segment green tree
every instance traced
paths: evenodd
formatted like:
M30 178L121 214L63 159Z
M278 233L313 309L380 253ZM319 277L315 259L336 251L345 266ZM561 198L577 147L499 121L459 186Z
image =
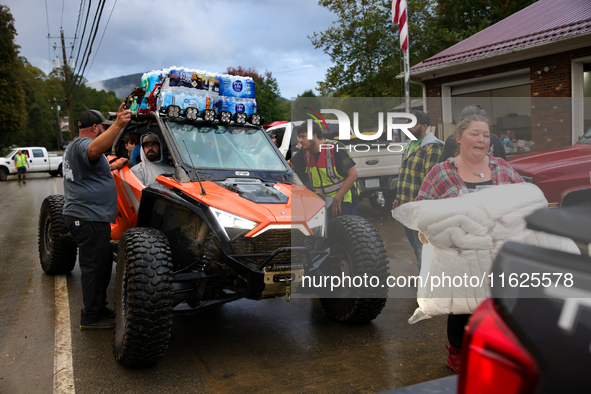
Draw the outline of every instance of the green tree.
M5 146L16 141L18 134L26 119L25 98L25 94L21 84L21 79L18 55L20 47L14 43L16 32L14 25L14 20L8 6L0 5L0 97L2 97L2 104L0 110L0 146Z
M404 97L403 81L395 79L403 70L403 54L399 46L399 29L397 24L392 23L392 0L320 0L319 4L336 14L337 20L324 32L314 33L310 38L315 49L321 49L330 56L334 64L328 70L324 81L319 82L318 89L322 96L333 95L343 97ZM407 11L411 66L429 58L464 39L520 10L537 0L407 0ZM421 88L411 84L411 96L422 96Z
M236 67L228 67L225 73L232 75L248 76L254 79L255 85L257 108L257 113L264 117L267 123L279 120L284 120L287 115L284 111L284 107L281 102L280 92L278 84L270 71L265 71L264 75L260 75L255 69L251 68L244 69L240 66Z
M436 9L436 17L433 21L432 26L442 46L448 47L453 45L502 20L516 12L536 2L536 0L439 0Z
M46 75L38 68L31 65L24 57L19 58L21 67L21 75L23 79L22 86L25 93L25 106L27 110L27 116L26 121L19 132L19 137L16 143L19 145L37 145L46 147L51 149L58 148L57 139L57 133L58 123L55 109L51 106L56 105L48 99Z
M314 93L312 89L310 89L305 91L300 95L297 96L299 97L317 97L315 93Z
M400 84L396 82L395 76L400 72L399 52L398 45L395 39L397 28L391 21L391 0L320 0L319 4L336 14L339 19L323 33L314 33L310 38L315 48L324 50L335 64L327 70L326 80L319 82L318 89L323 97L333 94L340 96L375 97L400 95Z

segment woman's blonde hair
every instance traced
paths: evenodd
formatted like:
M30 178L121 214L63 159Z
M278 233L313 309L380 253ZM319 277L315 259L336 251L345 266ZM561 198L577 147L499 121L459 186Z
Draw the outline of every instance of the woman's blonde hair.
M454 131L454 136L462 136L464 131L474 122L483 122L490 126L490 121L486 116L480 115L470 115L461 120L456 127ZM457 156L461 150L458 143L455 148L453 156ZM453 141L457 143L457 140Z

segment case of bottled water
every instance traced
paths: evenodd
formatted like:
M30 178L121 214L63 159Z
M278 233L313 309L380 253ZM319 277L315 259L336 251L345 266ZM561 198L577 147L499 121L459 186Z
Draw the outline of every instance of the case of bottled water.
M139 108L149 110L147 99L157 84L162 83L162 87L156 102L157 109L171 105L177 105L183 110L190 107L196 108L200 111L207 109L213 109L217 112L228 111L234 114L238 112L244 112L249 115L257 112L257 107L255 97L255 87L254 80L249 77L238 76L215 73L194 69L173 66L167 69L152 71L143 75L141 81L142 86L145 90L146 94Z

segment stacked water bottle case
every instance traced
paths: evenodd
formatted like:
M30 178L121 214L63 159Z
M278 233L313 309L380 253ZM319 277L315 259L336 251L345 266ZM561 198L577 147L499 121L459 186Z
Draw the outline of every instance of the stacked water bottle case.
M145 97L140 106L140 110L149 110L150 105L147 99L157 86L162 85L155 104L157 109L166 108L172 105L178 106L182 112L189 108L194 108L200 111L212 108L218 114L224 111L229 111L233 115L237 113L244 113L248 115L256 114L257 110L254 82L253 78L214 73L193 69L173 67L167 69L148 72L141 77L141 85L145 90Z

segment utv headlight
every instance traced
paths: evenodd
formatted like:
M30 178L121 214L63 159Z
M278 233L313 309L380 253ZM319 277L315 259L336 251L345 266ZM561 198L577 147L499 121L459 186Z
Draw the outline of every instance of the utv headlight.
M225 124L229 124L232 119L232 115L231 112L227 111L222 111L219 115L219 121Z
M177 118L180 116L180 112L181 110L179 106L175 105L169 105L167 109L167 115L172 118Z
M257 114L253 114L248 117L248 122L253 125L256 126L260 126L261 124L262 119L261 115Z
M231 240L238 236L251 230L255 228L258 224L258 223L230 213L214 208L210 208L212 211L217 222L224 230L229 239Z
M216 114L214 110L210 109L206 109L202 112L201 116L205 122L213 122L215 119Z
M307 222L308 227L312 230L314 236L321 237L325 237L326 221L326 207L323 207L311 220Z
M198 115L198 111L197 109L193 107L188 107L185 112L185 116L188 120L192 120L192 121L196 120Z
M239 112L234 115L234 122L240 125L244 125L246 122L247 115L243 112Z

